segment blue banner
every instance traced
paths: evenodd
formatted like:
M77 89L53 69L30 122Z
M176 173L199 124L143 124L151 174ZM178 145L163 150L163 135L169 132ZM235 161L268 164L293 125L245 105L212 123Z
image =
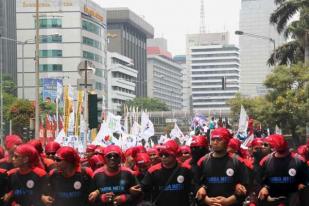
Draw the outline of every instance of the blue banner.
M44 102L46 100L48 100L55 101L57 96L57 82L62 85L63 85L63 81L62 79L50 78L44 78L41 80L42 82L43 89L42 94Z

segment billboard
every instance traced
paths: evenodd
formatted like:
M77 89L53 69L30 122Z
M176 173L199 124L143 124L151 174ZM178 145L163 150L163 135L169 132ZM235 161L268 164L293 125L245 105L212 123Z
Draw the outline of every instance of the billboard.
M62 79L52 78L43 78L42 80L41 78L43 89L42 94L43 100L47 100L49 99L54 102L57 97L57 83L63 85L63 81Z

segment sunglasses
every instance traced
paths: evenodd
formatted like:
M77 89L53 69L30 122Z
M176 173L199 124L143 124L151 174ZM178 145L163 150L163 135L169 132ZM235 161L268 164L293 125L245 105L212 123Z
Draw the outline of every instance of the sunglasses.
M108 159L112 159L119 160L120 158L121 157L117 154L110 154L106 155L107 160Z
M267 143L263 143L262 146L264 147L268 147L271 146Z
M64 160L60 158L59 158L55 158L54 161L56 162L60 162Z
M219 137L218 137L211 138L211 142L212 141L220 142L224 140L223 139Z
M158 155L162 158L166 158L170 156L170 154L166 153L162 153Z

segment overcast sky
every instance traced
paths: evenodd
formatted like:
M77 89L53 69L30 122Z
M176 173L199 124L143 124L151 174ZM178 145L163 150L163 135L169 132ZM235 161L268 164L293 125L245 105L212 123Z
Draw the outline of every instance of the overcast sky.
M105 8L112 7L127 7L143 18L154 27L155 33L155 37L163 37L167 39L168 43L168 49L173 55L185 53L185 35L191 33L198 33L200 26L200 0L93 0ZM238 44L238 38L234 35L234 31L238 29L240 6L240 0L204 0L206 30L206 32L217 32L230 31L231 43Z

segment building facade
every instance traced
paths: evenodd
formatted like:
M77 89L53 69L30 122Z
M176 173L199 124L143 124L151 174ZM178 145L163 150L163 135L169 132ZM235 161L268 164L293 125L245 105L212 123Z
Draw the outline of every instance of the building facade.
M226 101L234 97L239 90L240 71L239 49L235 46L229 44L229 33L207 33L203 34L195 34L187 35L187 66L190 72L190 76L193 112L200 112L209 115L223 114L226 115L229 113L229 108Z
M147 78L147 89L148 97L160 99L163 102L173 111L180 111L183 107L182 88L183 90L182 81L182 74L184 67L181 65L173 61L171 53L167 51L167 40L163 38L157 38L153 39L147 39L147 71L148 69Z
M1 70L3 67L3 74L9 76L16 84L17 82L17 47L16 42L3 39L0 42L0 64ZM0 36L16 40L16 1L14 1L0 0Z
M262 85L267 75L271 72L271 67L267 66L267 61L273 51L274 46L278 47L285 41L283 37L277 33L275 26L269 23L270 15L276 8L274 1L264 0L242 0L240 14L240 30L247 33L258 35L266 37L266 39L256 38L244 35L239 37L241 72L240 91L242 95L251 96L264 95L266 92L266 88ZM268 40L267 37L274 39L274 43Z
M108 8L107 11L107 22L108 34L109 38L108 51L112 52L116 52L128 57L133 60L134 64L134 68L138 71L136 90L136 95L147 97L147 84L146 80L147 76L147 63L146 42L147 38L153 38L154 28L149 24L142 18L138 16L127 8Z
M107 107L109 111L115 114L120 113L123 105L126 102L132 100L136 97L135 93L137 74L139 73L134 69L133 60L118 53L108 52L107 66L107 81L108 85L107 96L108 100Z
M89 78L87 82L90 90L95 90L100 98L105 88L104 70L106 67L106 11L98 5L89 0L45 0L40 2L39 7L40 15L39 19L40 37L39 64L40 78L43 83L45 79L61 79L64 84L69 84L73 87L78 87L84 85L84 79L79 75L78 68L81 61L88 60L93 63L95 70L93 77ZM22 47L18 45L18 96L33 100L35 97L35 80L35 63L34 59L35 55L35 11L36 5L35 0L17 0L17 40L27 42L24 46L24 52L22 52Z

